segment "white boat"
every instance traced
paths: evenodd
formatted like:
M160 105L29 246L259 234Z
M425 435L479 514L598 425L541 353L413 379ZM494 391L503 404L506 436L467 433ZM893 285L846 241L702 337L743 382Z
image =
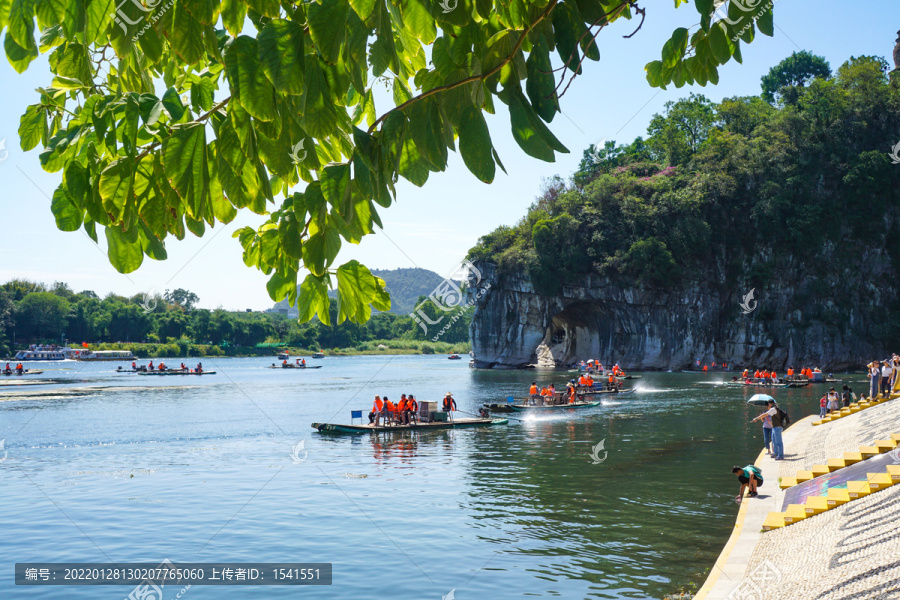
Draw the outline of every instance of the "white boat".
M86 361L130 361L138 359L131 351L123 350L99 351L94 351L86 349L84 350L76 351L75 359Z
M93 351L89 349L74 349L68 346L46 345L31 345L28 350L19 351L13 358L17 361L53 361L72 360L95 361L115 361L136 360L136 356L130 351L123 350L101 351Z
M28 350L19 351L15 356L13 360L20 361L51 361L74 360L76 351L68 346L46 345L31 345Z

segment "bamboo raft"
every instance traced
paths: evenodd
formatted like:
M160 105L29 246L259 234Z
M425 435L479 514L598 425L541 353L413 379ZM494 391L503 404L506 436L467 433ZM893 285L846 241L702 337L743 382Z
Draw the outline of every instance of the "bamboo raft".
M357 425L349 424L311 423L313 428L322 433L359 434L378 432L398 432L416 430L437 430L498 425L508 423L508 419L496 418L460 418L449 421L414 423L407 425L387 425L361 424Z

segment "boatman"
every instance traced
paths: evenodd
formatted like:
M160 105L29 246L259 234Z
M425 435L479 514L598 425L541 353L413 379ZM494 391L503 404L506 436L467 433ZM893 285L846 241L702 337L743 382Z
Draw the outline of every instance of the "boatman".
M452 412L457 410L457 405L455 401L452 396L452 392L448 392L445 396L443 400L443 410L448 413L448 417L451 422L453 421Z
M198 373L202 373L203 371L202 362L198 362L195 372Z
M409 423L414 420L417 425L418 423L418 416L419 406L414 396L410 394L407 401L407 407L410 414L410 419L406 420Z
M612 373L608 378L607 387L608 390L611 390L615 388L615 377Z

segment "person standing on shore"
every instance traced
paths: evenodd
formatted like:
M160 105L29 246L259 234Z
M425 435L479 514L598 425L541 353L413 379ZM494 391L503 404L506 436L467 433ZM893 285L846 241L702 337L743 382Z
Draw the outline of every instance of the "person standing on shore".
M769 417L772 423L772 450L773 460L784 460L783 429L786 423L784 417L785 413L777 406L774 400L768 400L768 410L764 413L753 419L753 422Z
M889 361L883 361L881 371L882 378L881 379L881 391L882 395L886 400L890 395L890 383L893 370Z
M868 364L868 376L870 380L870 397L875 398L878 394L878 390L880 379L880 372L879 363L876 361Z
M828 410L827 405L827 398L828 397L824 396L820 398L820 418L824 418L827 414Z

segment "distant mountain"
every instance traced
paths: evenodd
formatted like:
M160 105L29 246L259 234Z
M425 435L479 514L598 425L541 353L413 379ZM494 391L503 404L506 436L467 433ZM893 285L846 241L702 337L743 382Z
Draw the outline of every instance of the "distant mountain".
M415 307L419 296L431 294L443 280L441 276L430 270L418 268L402 268L393 270L384 270L372 269L372 273L385 281L387 290L391 295L392 304L391 313L400 314L410 314ZM274 305L272 312L282 312L294 319L297 315L297 309L288 305L287 298Z

